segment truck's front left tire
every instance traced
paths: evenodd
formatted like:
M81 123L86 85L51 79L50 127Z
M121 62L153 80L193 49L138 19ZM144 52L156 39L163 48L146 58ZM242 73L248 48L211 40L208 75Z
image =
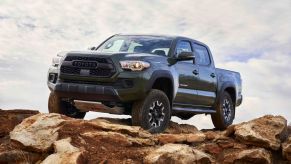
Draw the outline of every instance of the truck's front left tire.
M62 100L56 93L52 92L51 92L49 96L48 103L48 107L49 113L57 113L65 115L69 117L81 119L85 118L86 112L80 112L75 106L68 102Z
M152 133L159 133L164 131L167 127L170 121L171 117L171 109L169 100L166 94L162 91L156 89L152 89L144 99L140 101L138 101L133 104L132 111L132 124L136 126L140 126L144 129L147 130Z

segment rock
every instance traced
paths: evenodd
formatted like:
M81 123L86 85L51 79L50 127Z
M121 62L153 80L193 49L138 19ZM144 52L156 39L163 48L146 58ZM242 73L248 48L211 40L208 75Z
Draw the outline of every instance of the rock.
M92 132L87 132L80 135L82 136L92 138L94 138L94 140L105 142L109 142L115 145L125 146L140 145L153 145L156 143L152 140L150 139L138 138L134 138L120 133L114 132L98 131L94 131Z
M63 122L69 118L58 114L54 114L53 113L49 114L38 114L25 119L24 120L24 121L15 127L13 131L10 132L10 136L11 140L21 144L22 145L34 151L41 152L45 152L49 151L52 146L53 142L57 140L58 136L58 132L57 132Z
M205 153L195 149L193 149L187 145L181 144L167 144L163 146L162 146L151 152L144 158L144 163L149 163L147 164L154 163L175 163L179 164L196 163L213 163L213 160L211 156Z
M212 130L212 129L200 131L194 126L174 123L172 122L167 130L161 134L151 134L139 127L135 126L129 126L129 119L110 119L100 118L92 120L87 120L75 119L53 113L51 114L37 114L25 119L12 130L9 135L0 137L0 163L85 163L189 163L280 163L284 163L283 156L290 161L290 138L284 141L287 136L287 128L286 121L283 117L277 116L266 116L247 122L236 125L229 126L225 131ZM18 111L21 116L5 114L11 118L15 117L18 118L22 117L22 112ZM7 119L7 124L12 125L13 119ZM278 151L281 145L283 150ZM271 149L272 154L266 149ZM9 130L2 134L8 134Z
M191 143L202 142L206 139L205 134L198 132L200 133L188 134L160 134L156 136L159 142L163 144L172 143L181 143L186 142Z
M163 144L172 143L180 143L186 141L186 135L174 134L160 134L156 136L159 142Z
M22 120L26 118L39 113L38 111L28 110L1 110L0 108L0 137L2 137L6 135L9 135L9 132L13 130L15 126L21 122L22 122Z
M191 125L185 124L179 124L174 122L170 122L168 127L165 131L164 133L175 134L182 134L180 133L186 134L195 133L199 131L196 127Z
M195 147L196 148L204 152L208 153L217 157L218 156L223 155L225 150L227 151L230 150L242 150L247 148L247 146L231 138L227 137L220 137L213 140L213 141L200 144Z
M207 143L205 144L200 146L203 151L212 155L216 155L220 154L223 150L218 144L214 143Z
M93 126L100 128L101 130L108 131L108 130L117 132L122 133L128 134L128 135L137 137L147 138L151 137L151 134L147 131L143 130L141 127L135 126L131 126L125 125L115 124L107 120L103 119L93 119L95 120L91 120L87 123L89 123Z
M262 164L270 164L272 162L271 153L262 148L258 148L254 149L244 150L240 152L234 162L237 163L247 163Z
M71 144L71 138L65 138L67 139L62 139L54 142L54 148L55 152L60 153L69 153L76 152L80 151L80 149L72 145Z
M111 123L112 124L126 125L129 126L133 125L131 123L131 118L113 118L99 117L100 118L91 119L90 121L92 122L102 120L100 121L105 120L106 120L106 121Z
M261 117L248 122L246 122L239 124L234 127L235 132L234 134L237 140L238 140L246 144L252 145L259 146L272 149L274 150L278 150L281 146L281 142L284 141L287 135L287 123L286 119L281 116L277 116L267 115L268 116Z
M291 136L288 136L290 137L286 140L287 141L283 143L282 146L282 151L283 157L290 161L291 161Z
M200 133L188 134L186 136L186 142L191 143L203 142L204 141L206 137L205 134L198 132Z
M234 134L235 130L235 125L231 125L227 127L227 129L222 132L222 136L223 135L227 137L229 137Z
M231 138L226 137L222 138L221 136L221 138L217 138L215 141L222 149L233 148L235 144L235 141Z
M219 131L212 131L208 130L210 131L205 131L204 133L207 140L215 140L213 139L217 138L221 136L221 132Z
M45 160L40 163L42 164L81 164L86 163L86 161L83 156L84 155L80 152L74 152L70 153L58 153L49 155Z
M0 163L36 163L44 158L43 157L41 154L34 153L32 152L28 152L23 150L5 150L0 152Z
M54 142L53 145L54 145L55 153L48 156L45 160L40 163L43 164L67 164L65 163L74 164L78 164L85 163L86 161L86 160L83 154L84 154L84 151L72 145L71 144L71 138L65 138L67 139L62 139Z
M234 163L242 164L244 163L263 164L268 164L272 163L272 157L271 153L263 148L252 148L254 149L249 149L237 151L233 151L226 153L225 154L221 163L229 164Z

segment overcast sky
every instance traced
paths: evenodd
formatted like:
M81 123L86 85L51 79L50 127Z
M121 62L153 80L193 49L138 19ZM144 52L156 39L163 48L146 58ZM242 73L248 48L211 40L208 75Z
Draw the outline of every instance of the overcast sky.
M146 0L142 1L134 0L108 0L104 1L86 0L0 0L0 108L5 109L35 109L47 113L47 100L49 92L46 83L47 70L51 62L51 58L56 56L57 52L67 50L85 50L87 47L97 45L107 37L117 33L140 33L167 34L187 36L203 42L210 46L214 57L216 66L240 72L243 80L243 90L244 100L242 105L237 108L235 123L244 121L267 114L282 115L291 122L291 0L285 0L227 0L223 1L199 0L184 0L162 1ZM185 122L190 123L201 128L213 128L210 116L199 115ZM90 113L87 118L92 118L101 115Z

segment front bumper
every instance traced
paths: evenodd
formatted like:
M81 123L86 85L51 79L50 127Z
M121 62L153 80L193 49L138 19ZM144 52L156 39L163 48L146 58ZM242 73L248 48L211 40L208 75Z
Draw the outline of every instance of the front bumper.
M48 82L48 87L49 87L51 91L53 91L59 95L60 97L73 99L77 99L91 101L95 101L99 100L106 101L116 101L121 100L118 95L118 94L114 88L112 87L95 85L81 84L65 83L61 83L59 82L55 84Z
M111 83L103 82L104 83L96 82L92 82L89 84L86 83L86 81L70 82L64 80L58 79L54 82L49 80L47 82L49 89L59 95L60 97L65 98L77 100L91 101L95 101L99 102L103 101L118 102L130 102L134 101L139 100L145 97L147 92L146 88L147 80L141 77L131 78L124 78L127 76L123 76L115 80L117 81ZM132 81L133 85L129 87L121 87L119 83L127 80Z

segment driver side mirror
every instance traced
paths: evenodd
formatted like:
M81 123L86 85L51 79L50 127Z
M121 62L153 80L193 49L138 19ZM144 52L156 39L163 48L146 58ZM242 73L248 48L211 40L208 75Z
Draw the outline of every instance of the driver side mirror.
M177 55L177 59L178 61L193 60L195 59L195 57L193 53L194 52L187 52L183 51L181 52Z

